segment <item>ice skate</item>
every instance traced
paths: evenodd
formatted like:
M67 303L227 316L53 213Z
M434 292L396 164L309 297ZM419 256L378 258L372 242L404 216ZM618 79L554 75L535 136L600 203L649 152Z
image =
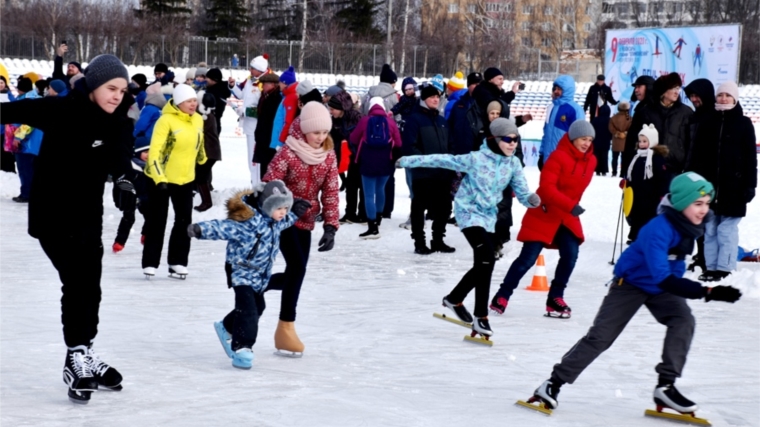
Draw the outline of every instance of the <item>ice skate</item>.
M453 323L466 328L471 329L472 327L472 323L467 323L460 320L456 318L449 316L445 314L433 313L433 316L440 319Z
M368 230L365 232L359 235L360 238L366 240L371 240L378 239L381 237L378 229L379 225L378 221L372 220L368 220Z
M411 230L411 217L407 217L409 218L404 222L400 224L399 223L399 227L407 230Z
M225 328L222 322L214 322L214 327L217 335L224 350L226 355L231 358L234 358L234 353L231 347L231 343L232 339L231 335Z
M276 355L294 358L299 358L303 356L303 352L305 347L298 337L295 330L294 322L287 322L280 320L277 327L274 338L275 340Z
M464 337L465 340L476 343L490 346L494 345L490 338L493 334L487 317L476 318L472 325L472 331L470 335Z
M117 253L121 252L124 248L125 247L124 245L117 242L115 242L112 247L112 249L113 253Z
M557 318L566 319L571 317L571 308L567 305L562 297L557 297L555 298L548 298L546 304L546 312L545 317Z
M149 280L150 279L154 277L156 273L156 268L152 267L146 267L144 268L143 269L143 273L145 276L145 278Z
M87 353L87 359L91 373L97 381L99 386L112 391L121 391L123 387L121 385L123 378L121 374L116 369L102 361L99 357L90 346Z
M185 280L188 274L187 266L177 265L169 265L169 277L182 280Z
M493 298L489 308L490 308L493 314L502 315L506 309L508 305L508 300L503 297L499 297L498 295Z
M644 415L648 416L666 419L699 425L711 426L711 423L705 419L699 418L694 415L699 406L685 397L677 390L673 384L658 385L655 389L653 397L656 405L656 410L646 410ZM678 412L678 414L663 411L669 409Z
M558 407L558 395L560 390L560 386L555 384L554 380L550 379L546 381L534 391L534 395L526 401L518 400L515 404L543 413L547 415L551 415L553 410Z
M442 305L452 310L456 315L461 322L472 324L473 322L473 317L462 303L456 304L451 303L445 296L442 300Z
M232 366L239 369L251 369L254 356L251 348L241 348L234 352L232 359Z
M68 396L72 402L82 404L88 404L92 391L97 391L98 387L98 382L90 370L87 356L88 348L83 345L68 349L63 370L63 381L69 387Z

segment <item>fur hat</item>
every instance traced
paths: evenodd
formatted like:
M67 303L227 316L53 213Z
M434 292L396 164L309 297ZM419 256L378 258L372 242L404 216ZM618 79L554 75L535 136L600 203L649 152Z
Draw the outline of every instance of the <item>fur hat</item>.
M436 87L431 84L426 84L422 86L420 93L420 97L423 101L430 97L435 96L440 96L440 92Z
M577 120L572 123L568 131L568 136L571 142L579 138L589 136L595 139L595 132L594 128L588 121L584 120Z
M657 146L659 142L659 138L657 129L656 129L654 124L647 125L645 124L642 128L638 135L639 136L644 136L648 138L649 144L649 148L651 149Z
M280 76L275 73L271 72L272 73L267 73L259 77L258 81L261 83L279 83L280 79Z
M285 207L289 210L292 206L294 201L293 194L286 186L284 182L280 180L272 180L263 185L258 193L258 207L263 214L271 218L275 210Z
M93 91L110 80L118 78L123 78L128 85L130 79L126 67L116 56L109 54L102 54L95 57L88 65L84 71L85 79L88 88Z
M296 82L296 73L294 69L294 67L290 66L289 68L280 75L279 82L281 82L287 85L290 85Z
M175 106L178 106L182 103L188 100L196 98L196 93L191 86L184 84L179 84L174 88L172 96Z
M500 113L502 110L502 104L498 101L494 100L496 101L491 101L488 105L486 110L489 115L491 111L498 110Z
M332 120L330 115L326 108L319 102L307 102L301 110L300 116L300 124L301 130L304 135L308 133L319 131L328 131L332 129Z
M664 93L673 88L682 86L682 82L681 77L676 73L674 72L667 75L659 77L654 83L654 92L656 99L660 99L664 94Z
M383 98L379 97L372 97L369 102L369 109L371 110L375 105L379 105L381 107L385 110L385 106Z
M457 71L453 77L449 79L448 84L448 88L453 91L461 90L461 89L465 88L466 82L463 74L461 71Z
M384 64L381 71L380 76L380 82L391 84L395 84L397 81L397 76L395 72L391 68L389 64Z
M736 83L732 81L727 81L718 86L716 92L716 96L721 93L726 93L734 98L734 104L738 103L739 99L739 89Z
M303 96L310 92L315 88L310 80L305 80L300 82L296 88L296 91L299 96Z
M496 77L501 76L503 76L503 74L498 68L492 67L487 69L484 73L484 79L485 81L489 81Z
M670 201L674 209L681 211L685 210L693 202L702 197L707 195L713 198L714 194L714 188L712 184L699 174L692 172L687 172L676 177L671 181L670 188Z
M269 58L268 54L264 54L256 57L250 62L250 67L256 70L261 72L265 72L268 70L269 66L268 60Z
M493 136L498 137L503 137L509 135L514 134L519 136L518 128L515 123L513 119L498 118L489 124L489 128Z
M629 103L626 101L620 101L618 105L618 110L621 111L629 111L630 109L630 103Z
M217 83L221 82L223 78L221 70L218 68L213 68L207 71L206 75L207 79L212 80Z

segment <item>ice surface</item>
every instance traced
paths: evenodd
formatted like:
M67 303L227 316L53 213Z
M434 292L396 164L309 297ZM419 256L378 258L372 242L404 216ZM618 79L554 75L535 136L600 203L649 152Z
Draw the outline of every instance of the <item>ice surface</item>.
M454 255L415 256L408 231L398 228L409 212L408 192L401 172L396 176L396 207L392 219L383 222L381 239L367 242L357 237L365 228L354 224L340 227L333 252L316 252L321 226L314 232L312 254L298 308L297 330L307 349L302 360L274 356L273 337L279 306L279 292L268 293L252 371L234 370L219 344L212 325L233 308L233 292L227 289L223 270L225 242L193 241L187 281L169 280L165 261L153 281L144 280L140 267L139 216L125 250L117 255L110 252L120 214L112 205L108 184L104 222L103 299L96 347L104 360L118 368L125 377L123 392L96 392L88 406L70 404L61 377L65 348L61 337L59 277L35 240L26 234L26 206L9 201L19 191L16 175L1 173L0 180L0 423L4 426L214 426L235 424L261 426L576 426L580 427L665 426L667 421L643 418L643 410L653 406L651 399L665 329L642 308L615 344L560 394L560 408L549 418L513 405L517 399L526 399L549 374L553 365L586 332L607 289L620 193L616 179L595 177L581 203L586 210L582 218L587 236L566 294L574 315L569 321L543 318L545 294L524 291L532 276L527 274L504 316L491 318L494 345L491 349L462 341L466 329L434 318L431 313L444 310L439 303L469 267L473 256L459 229L449 225L446 241L458 249ZM745 298L735 304L690 302L697 322L696 334L679 389L702 407L697 414L720 426L760 426L760 316L757 306L760 295L760 264L740 263L739 271L726 281L745 290ZM222 162L214 169L214 208L202 214L194 213L194 221L223 217L222 201L247 183L245 138L235 137L231 114L225 115ZM742 246L760 247L760 202L754 201L740 226ZM493 293L521 248L513 242L507 245L505 258L497 262L492 284ZM558 253L545 250L548 276L552 279ZM526 169L531 190L537 188L538 169ZM73 203L60 209L76 209L76 188L70 188ZM518 226L525 209L517 205L514 210ZM280 271L284 265L279 257L275 269ZM465 301L472 308L473 295Z

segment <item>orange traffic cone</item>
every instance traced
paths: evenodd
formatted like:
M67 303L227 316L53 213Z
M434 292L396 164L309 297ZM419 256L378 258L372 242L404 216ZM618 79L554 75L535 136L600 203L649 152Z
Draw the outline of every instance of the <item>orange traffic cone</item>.
M542 291L547 292L549 289L546 272L544 257L543 255L539 255L536 265L534 276L532 282L530 286L525 289L535 291Z

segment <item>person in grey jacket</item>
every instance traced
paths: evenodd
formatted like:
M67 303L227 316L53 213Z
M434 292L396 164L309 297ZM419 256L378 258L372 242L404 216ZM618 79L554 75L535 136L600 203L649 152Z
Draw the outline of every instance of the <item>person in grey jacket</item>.
M369 102L372 97L379 97L383 99L386 111L391 111L394 106L399 102L399 96L396 91L395 86L398 77L388 64L384 64L381 71L379 84L371 87L362 99L361 105L363 117L364 116L368 115L370 107ZM399 117L395 117L396 121L400 120L400 115Z

